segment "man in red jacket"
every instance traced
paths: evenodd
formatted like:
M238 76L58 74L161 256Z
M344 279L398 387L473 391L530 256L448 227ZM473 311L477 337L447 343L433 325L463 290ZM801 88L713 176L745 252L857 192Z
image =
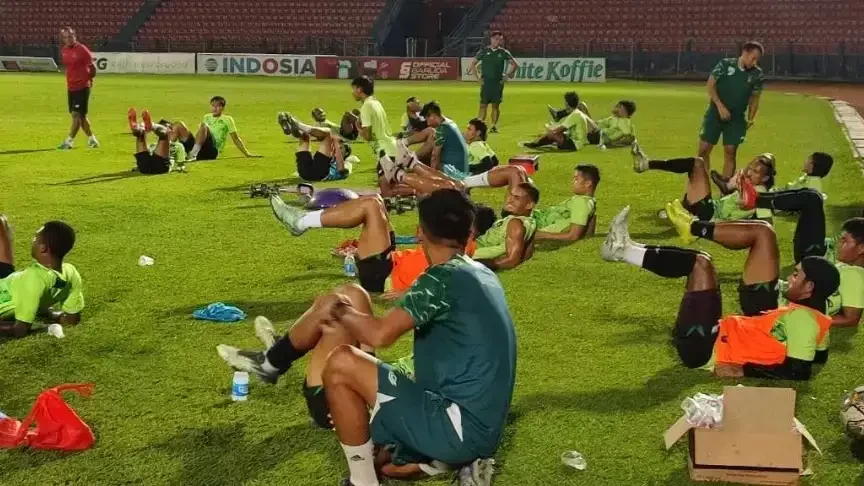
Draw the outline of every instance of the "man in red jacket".
M70 27L63 27L60 32L61 45L61 59L66 68L66 77L68 93L68 106L72 121L68 137L58 148L62 150L70 149L80 127L89 138L88 145L91 148L99 148L99 143L91 129L90 123L87 117L90 91L96 70L93 64L91 51L84 45L78 42L75 31Z

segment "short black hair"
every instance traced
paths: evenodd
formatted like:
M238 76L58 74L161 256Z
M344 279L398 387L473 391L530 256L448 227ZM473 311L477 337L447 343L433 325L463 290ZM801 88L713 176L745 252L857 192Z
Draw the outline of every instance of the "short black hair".
M776 165L776 161L775 156L771 153L764 153L757 156L757 158L761 164L765 166L767 170L765 174L767 178L763 185L768 189L770 189L774 186L775 182L775 178L777 174Z
M754 40L751 40L746 42L742 45L741 52L748 52L754 50L759 50L760 54L764 54L764 49L763 45L759 42Z
M636 110L636 104L634 101L630 100L621 100L618 104L624 107L626 111L627 111L629 116L633 116L635 114Z
M583 175L587 179L591 182L593 187L596 189L600 182L601 178L599 168L592 164L581 164L576 166L575 170Z
M436 101L432 100L424 104L420 112L420 116L425 118L429 116L429 114L434 114L438 116L442 114L440 106Z
M406 105L407 103L418 102L418 100L416 96L411 96L406 101Z
M210 103L216 102L220 103L223 108L227 105L227 102L225 98L221 96L215 96L211 98Z
M576 109L580 102L580 98L578 94L574 91L569 91L564 94L564 99L566 104L570 107Z
M351 85L353 87L357 87L361 88L362 92L368 96L374 95L374 83L373 79L366 75L362 75L353 79Z
M419 221L426 235L435 243L441 244L445 241L451 241L462 247L466 245L471 233L475 217L475 207L463 192L452 189L439 189L419 201L418 206Z
M172 122L170 120L164 119L160 119L157 123L160 125L164 126L168 126L172 125Z
M46 244L51 254L55 257L62 260L74 246L75 240L75 232L73 228L67 224L61 221L47 221L39 232L42 238L42 241Z
M830 172L834 162L833 157L827 153L821 152L814 152L811 156L813 164L811 175L817 177L826 177Z
M497 215L493 209L481 203L475 203L475 218L474 222L475 238L483 235L492 227L497 219Z
M540 191L536 186L529 182L521 182L517 187L527 193L534 204L539 203L540 197Z
M469 125L472 125L477 131L482 141L487 141L487 134L488 128L485 122L478 118L474 118L469 121Z
M854 217L843 223L842 230L850 235L855 240L857 244L864 244L864 217Z
M494 37L499 36L503 37L504 35L502 31L498 30L495 30L490 33L490 37Z

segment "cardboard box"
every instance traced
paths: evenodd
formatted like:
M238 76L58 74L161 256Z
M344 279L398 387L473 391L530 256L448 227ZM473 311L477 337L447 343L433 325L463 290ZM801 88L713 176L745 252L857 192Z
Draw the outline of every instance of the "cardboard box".
M515 155L509 159L508 165L518 165L523 167L529 175L534 174L539 168L539 155L525 154L520 155Z
M664 439L667 450L684 436L688 437L689 449L688 462L691 480L699 481L719 481L763 485L798 485L799 476L804 473L802 435L818 450L817 446L807 430L794 416L796 391L790 388L724 387L723 428L708 429L691 427L684 415L664 433Z

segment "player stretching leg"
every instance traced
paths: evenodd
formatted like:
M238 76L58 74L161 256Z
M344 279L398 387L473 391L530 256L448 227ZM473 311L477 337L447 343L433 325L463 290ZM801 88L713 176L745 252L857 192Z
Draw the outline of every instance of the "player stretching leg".
M482 83L480 97L480 104L478 118L486 122L487 106L491 105L491 133L498 133L497 125L500 114L500 104L503 99L504 84L513 77L518 67L518 63L509 51L501 46L505 35L499 31L493 31L490 36L490 45L479 51L468 70L468 74L474 74L477 80ZM504 71L509 62L509 69L505 75ZM480 70L476 67L480 63Z
M75 31L70 27L65 27L59 32L62 46L61 53L62 62L66 68L66 77L68 93L68 108L72 118L72 122L67 139L57 148L62 150L71 149L79 128L88 136L88 148L99 148L99 143L92 131L88 116L90 92L96 72L90 51L85 45L78 42Z
M718 377L756 377L807 381L811 376L812 365L827 358L827 353L818 353L817 349L823 344L832 320L824 315L827 299L838 289L839 277L836 268L823 258L809 257L800 263L790 278L784 294L789 304L758 316L722 316L722 298L715 270L709 254L690 249L638 244L630 239L626 221L629 208L625 208L614 220L600 255L606 260L626 262L666 278L687 277L686 289L679 308L674 330L675 345L682 363L689 368L698 368L710 371ZM737 229L739 223L716 224L714 231L714 240L733 247L746 246L750 231ZM759 280L773 276L776 259L763 260L752 256L746 262L745 271Z
M744 44L739 57L721 60L714 68L707 84L710 101L709 109L705 113L701 129L698 154L710 168L710 157L714 147L723 135L724 154L723 178L728 181L736 171L736 158L738 146L744 142L747 131L753 124L758 111L763 84L763 73L758 64L764 50L761 44L753 40Z
M182 143L178 141L179 135L174 125L168 120L160 120L158 124L153 124L150 113L145 109L142 113L143 123L137 123L135 108L130 108L128 116L133 135L136 137L136 150L135 157L137 170L143 174L163 174L173 170L185 172L186 151ZM151 131L158 137L158 142L148 147L146 136L147 131Z
M304 124L287 112L280 112L278 116L278 123L286 135L292 135L300 141L296 154L297 171L301 178L307 181L331 181L344 180L352 173L354 164L360 160L356 157L351 155L351 146L344 142L327 127L316 127ZM315 138L319 143L319 147L313 157L310 148L310 138Z

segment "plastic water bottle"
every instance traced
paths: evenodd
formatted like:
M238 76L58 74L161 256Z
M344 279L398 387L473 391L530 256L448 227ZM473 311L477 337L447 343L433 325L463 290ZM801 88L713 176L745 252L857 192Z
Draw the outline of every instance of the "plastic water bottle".
M582 454L577 451L566 451L562 454L561 459L563 464L573 468L581 471L586 469L587 463L585 459Z
M344 273L347 277L354 278L356 275L356 262L354 256L351 254L347 254L344 260Z
M249 376L248 372L236 371L233 376L231 400L236 401L245 401L248 399L249 391Z

